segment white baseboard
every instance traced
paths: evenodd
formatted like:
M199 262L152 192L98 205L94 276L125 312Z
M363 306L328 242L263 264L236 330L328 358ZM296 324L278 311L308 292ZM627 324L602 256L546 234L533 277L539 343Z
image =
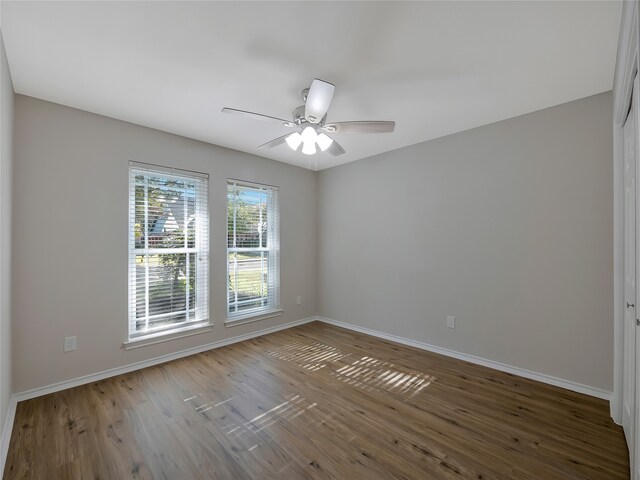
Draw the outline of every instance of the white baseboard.
M142 361L92 374L67 380L49 385L13 394L9 403L9 408L0 440L0 476L3 472L9 450L9 444L16 414L16 408L19 402L33 398L86 384L149 367L210 350L264 335L318 320L318 317L308 317L303 319L252 332L199 346Z
M612 392L610 403L610 414L613 421L618 425L622 426L622 413L619 408L620 402L614 388L614 392Z
M85 384L94 382L122 374L156 365L195 354L232 344L297 326L318 320L318 316L314 316L236 336L199 346L164 355L150 359L95 373L17 393L12 396L18 402Z
M9 450L9 444L16 414L16 408L19 402L33 398L86 384L149 367L210 350L264 335L318 320L318 317L308 317L302 319L252 332L199 346L142 361L92 374L63 381L13 394L10 401L6 419L0 440L0 476L3 472Z
M85 384L94 382L122 374L141 369L217 348L290 328L318 320L317 315L284 324L240 335L173 353L92 374L13 394L10 401L5 423L0 440L0 477L4 470L18 402Z
M417 341L323 317L314 316L218 341L192 348L92 374L13 394L10 401L5 423L0 439L0 475L4 470L18 402L100 380L141 369L217 348L305 324L316 320L362 333L418 348L509 373L610 401L613 393L604 390L516 367Z
M17 403L16 399L12 397L10 400L0 440L0 476L4 471L5 465L9 447L15 416Z
M575 382L528 370L479 357L394 335L323 317L317 317L322 322L381 338L391 341L462 360L471 363L483 366L563 388L576 392L611 401L612 396L612 392L589 386Z

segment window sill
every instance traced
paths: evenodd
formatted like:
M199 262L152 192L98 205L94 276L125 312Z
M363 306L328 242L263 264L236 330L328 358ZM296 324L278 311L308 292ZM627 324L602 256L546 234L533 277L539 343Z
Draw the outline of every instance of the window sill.
M283 310L284 309L279 308L266 311L262 311L244 314L227 318L225 322L225 327L231 327L241 325L258 321L278 316L282 314Z
M145 346L157 344L176 339L209 332L212 330L213 325L209 323L203 324L200 323L196 325L192 325L164 332L153 333L151 334L135 338L124 342L124 346L125 350L129 350Z

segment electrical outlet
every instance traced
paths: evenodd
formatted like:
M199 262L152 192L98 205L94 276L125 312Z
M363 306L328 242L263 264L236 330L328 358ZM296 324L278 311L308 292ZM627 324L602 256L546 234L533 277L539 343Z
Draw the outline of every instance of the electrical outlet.
M77 336L70 336L64 338L64 352L76 351L77 347Z
M301 296L297 296L296 303L297 301L297 305L301 305L302 304L302 300Z
M455 328L455 317L453 316L447 316L447 327L450 328Z

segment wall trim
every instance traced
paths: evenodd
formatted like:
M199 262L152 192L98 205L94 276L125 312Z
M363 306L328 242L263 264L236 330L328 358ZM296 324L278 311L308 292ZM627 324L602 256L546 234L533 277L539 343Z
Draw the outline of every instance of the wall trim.
M14 422L16 411L17 403L16 399L12 397L10 400L7 411L5 422L0 439L0 473L4 471L7 456Z
M467 354L441 347L383 332L324 317L318 317L318 320L325 323L355 331L387 340L443 355L526 378L602 399L610 401L612 396L612 392L567 380L505 364L473 355Z
M319 317L313 316L299 320L239 335L183 350L142 361L63 381L48 385L16 393L11 397L18 402L89 383L98 381L115 376L156 365L217 348L240 342L315 321Z
M4 472L18 402L119 375L232 344L294 327L315 321L318 321L387 340L443 355L541 382L610 401L612 396L612 392L532 371L425 343L320 316L314 316L263 329L198 346L146 360L52 384L45 386L20 392L12 395L10 401L5 422L0 439L0 472Z
M217 341L165 355L115 368L36 388L13 394L11 397L5 423L0 440L0 475L4 470L18 402L97 381L159 364L247 340L319 320L316 315L298 320Z
M94 382L122 374L167 362L195 354L258 337L315 321L319 319L316 315L298 320L213 342L204 345L183 350L169 354L88 375L13 394L10 399L6 418L0 438L0 476L4 471L18 402L85 384Z
M638 69L639 42L638 37L638 1L626 1L623 2L613 89L613 185L614 205L613 218L614 222L613 235L613 260L614 280L613 291L614 307L613 311L614 329L614 372L613 393L610 405L611 418L618 424L622 424L623 355L624 349L624 175L623 160L624 148L622 131L630 103L635 75Z

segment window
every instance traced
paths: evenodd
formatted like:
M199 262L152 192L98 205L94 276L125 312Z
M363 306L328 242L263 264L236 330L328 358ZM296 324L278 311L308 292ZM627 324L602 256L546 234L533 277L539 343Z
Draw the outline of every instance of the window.
M240 319L279 311L279 231L278 188L233 180L229 180L227 201L228 205L228 237L227 260L228 288L228 320L232 321Z
M207 199L208 175L135 163L130 163L129 189L129 340L171 333L208 324L208 220Z

